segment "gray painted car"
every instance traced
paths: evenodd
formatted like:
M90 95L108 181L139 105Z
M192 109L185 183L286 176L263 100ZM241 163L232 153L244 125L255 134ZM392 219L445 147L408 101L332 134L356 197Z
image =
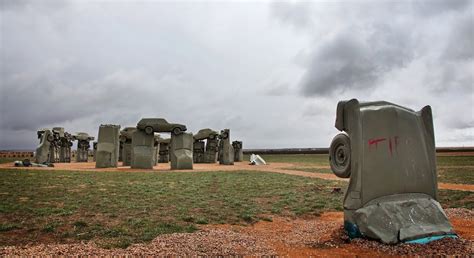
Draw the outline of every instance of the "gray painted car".
M241 141L234 141L233 140L232 145L234 149L234 161L237 162L242 162L243 160L243 142Z
M70 162L71 160L71 148L73 145L73 138L71 134L65 131L66 130L62 127L54 127L52 131L55 136L59 150L59 162Z
M158 163L168 163L169 161L169 146L171 138L166 138L168 139L159 139L159 145L160 143L159 150L159 156Z
M383 101L373 102L360 102L353 98L352 100L338 102L335 128L344 132L335 136L330 147L330 163L332 171L339 177L350 179L344 199L344 227L350 237L366 237L379 240L386 243L430 241L431 237L455 237L453 230L437 199L437 178L434 133L431 108L427 105L417 112L407 108Z
M171 164L171 169L193 169L193 143L194 141L192 133L182 133L178 135L172 134L171 137L169 149L169 153Z
M120 149L119 141L120 129L120 125L105 124L107 125L100 125L98 135L98 141L96 155L96 168L100 168L117 167Z
M232 145L230 141L230 129L223 129L220 134L219 137L220 138L219 145L219 164L224 165L234 165L234 150Z
M155 132L171 132L177 135L187 130L186 126L181 124L169 123L164 119L162 118L142 118L137 124L137 129L139 129L145 131L145 133L149 134L149 135L154 133Z
M37 131L38 138L40 139L40 142L36 149L35 154L35 159L36 163L44 164L45 163L49 162L50 158L50 154L51 144L54 140L54 137L52 132L48 129L42 129Z
M75 135L73 135L73 140L77 140L78 141L77 148L76 161L79 162L88 162L88 153L90 146L90 141L93 141L95 138L83 132L80 132Z
M198 140L211 139L217 138L219 134L218 132L213 130L209 128L205 128L198 131L199 132L193 135L194 140Z
M123 165L125 166L129 166L131 165L132 145L132 138L133 132L137 130L136 129L135 127L126 127L120 131L120 141L123 145L122 152Z
M219 134L218 132L213 130L209 128L199 130L197 134L193 135L194 140L193 149L193 155L194 163L214 163L216 155L217 148L208 148L212 146L217 146L217 142Z

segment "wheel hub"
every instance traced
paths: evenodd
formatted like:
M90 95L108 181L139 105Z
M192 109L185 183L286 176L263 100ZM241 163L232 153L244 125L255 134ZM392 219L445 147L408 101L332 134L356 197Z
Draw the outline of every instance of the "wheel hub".
M343 145L341 145L336 148L335 156L336 160L335 160L337 165L339 166L343 166L346 164L347 160L347 153L346 155L347 148Z

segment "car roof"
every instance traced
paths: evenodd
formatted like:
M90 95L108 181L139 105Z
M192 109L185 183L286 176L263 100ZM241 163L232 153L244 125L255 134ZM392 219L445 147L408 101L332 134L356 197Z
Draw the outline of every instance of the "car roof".
M159 120L166 121L166 119L162 118L143 118L139 121L141 122L142 121L148 121Z

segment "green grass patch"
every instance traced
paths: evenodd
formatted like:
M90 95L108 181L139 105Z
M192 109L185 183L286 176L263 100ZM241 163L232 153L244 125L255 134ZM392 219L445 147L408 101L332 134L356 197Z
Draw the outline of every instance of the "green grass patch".
M438 168L438 178L439 182L449 183L462 184L474 184L474 168L472 167L456 167L452 168L448 167L442 167Z
M329 166L329 159L327 154L271 154L267 155L263 154L259 156L261 156L267 163L277 162L288 163L303 164L307 165L309 164L321 166ZM249 155L244 155L244 160L247 161L249 160Z
M437 159L437 165L440 166L474 166L474 156L439 156L438 154Z
M16 158L14 157L10 158L0 157L0 164L9 163L11 162L12 164L14 161L26 159L24 158ZM30 157L29 159L31 159Z
M465 166L474 166L474 156L441 156L437 155L438 177L439 182L465 184L474 184L474 168ZM271 155L260 155L269 163L275 162L294 163L294 167L288 167L288 169L307 172L326 173L333 173L329 168L318 168L318 166L329 166L328 155L324 154L273 154ZM244 158L248 160L248 154Z
M327 154L270 154L268 155L262 154L261 157L265 159L268 163L275 162L279 162L301 164L307 165L322 166L329 166L329 159ZM474 156L445 156L437 155L437 166L474 166ZM247 161L249 160L249 155L244 155L244 160Z
M10 231L12 230L19 229L21 228L19 224L15 223L1 223L0 226L0 232Z
M200 224L216 224L223 223L238 224L253 223L260 220L269 220L263 214L276 214L288 216L296 216L304 214L315 215L325 211L341 211L343 194L332 194L332 187L344 187L345 182L329 181L280 174L248 171L234 172L203 172L181 173L141 172L84 172L62 171L0 170L0 192L2 199L0 206L0 217L5 233L14 231L22 237L11 238L9 234L0 234L0 245L6 245L28 243L39 243L45 234L55 242L91 240L106 248L125 247L130 244L149 241L161 234L179 232L194 232Z
M445 208L461 208L474 209L474 193L472 192L465 191L445 190L439 190L438 193L438 200L442 205Z
M200 225L225 223L234 224L254 223L260 220L271 221L271 214L287 216L316 215L325 211L342 211L343 194L331 193L334 187L345 189L347 183L340 181L330 181L273 173L249 171L227 172L193 172L189 173L151 172L100 172L24 170L2 169L0 173L0 245L14 245L30 243L44 243L45 238L52 242L70 242L86 240L93 241L105 248L126 247L131 244L149 241L161 234L180 232L194 232ZM461 157L445 156L438 158L438 166L455 166L457 167L438 167L439 182L474 184L473 168L461 168L470 165L473 157ZM332 173L329 168L316 168L320 166L329 166L327 155L263 155L268 162L282 162L295 164L292 169L309 172ZM470 192L439 190L439 199L443 207L464 207L470 209L474 208L474 194Z

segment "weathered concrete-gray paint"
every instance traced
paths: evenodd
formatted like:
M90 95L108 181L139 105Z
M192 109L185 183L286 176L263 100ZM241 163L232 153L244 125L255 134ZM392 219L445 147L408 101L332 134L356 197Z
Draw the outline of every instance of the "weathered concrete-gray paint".
M118 159L120 150L119 145L120 125L112 125L109 124L105 125L101 125L99 128L97 149L96 156L96 168L100 168L117 167L118 165Z
M194 144L194 151L193 149L194 161L196 163L215 163L216 161L218 148L218 137L219 133L209 128L205 128L200 130L193 136L195 141Z
M242 162L243 160L243 142L241 141L234 141L233 140L232 145L234 149L234 161L237 162Z
M182 133L177 135L172 132L171 138L169 152L171 163L171 169L193 169L193 143L194 141L192 133Z
M88 153L90 146L90 141L93 141L95 138L83 132L80 132L75 135L73 135L73 140L77 140L78 142L77 146L76 161L79 162L88 162Z
M207 163L215 163L217 162L218 152L219 141L217 137L213 137L215 138L209 138L207 141L204 157L204 162Z
M66 132L64 128L60 127L54 127L52 132L58 132L59 137L58 141L59 151L59 162L61 162L66 163L71 162L71 148L73 144L72 142L73 140L72 136L70 133Z
M205 151L205 142L202 140L195 140L193 144L193 162L196 163L204 163L205 159L205 155L204 157Z
M40 163L42 164L50 161L50 157L51 141L55 139L52 133L49 129L41 129L43 130L38 130L37 134L39 139L40 139L40 142L36 149L35 154L35 159L36 163Z
M219 164L224 165L234 165L234 150L230 141L230 130L228 129L223 129L225 130L221 130L220 136L219 147Z
M131 165L132 147L132 135L135 130L136 132L136 127L127 127L120 131L120 142L121 140L123 146L122 151L122 156L123 166L129 166Z
M97 150L97 143L95 140L92 145L93 145L93 161L96 162Z
M50 148L49 163L56 163L60 162L60 137L61 133L64 133L64 129L59 127L56 127L51 130L53 136L53 140L51 141Z
M154 139L154 143L153 160L154 166L156 166L158 162L159 158L160 142L161 138L159 134L155 134Z
M159 154L158 163L168 163L169 161L169 145L171 138L166 138L168 139L160 139L159 142L160 146L159 147Z
M167 119L161 118L142 118L137 124L137 129L145 131L148 134L152 134L155 132L172 132L176 134L179 134L186 131L187 130L186 126L181 124L175 123L170 123L165 120Z
M441 207L437 201L437 174L436 170L434 133L431 110L430 106L426 106L420 111L416 112L407 108L383 101L362 103L355 99L339 102L337 107L336 128L345 132L348 136L340 135L336 136L330 148L331 166L335 174L342 177L351 177L344 199L344 215L345 225L355 225L363 236L379 239L386 243L391 243L428 236L434 234L448 234L453 232L452 228ZM343 140L348 137L349 141Z
M154 161L153 157L154 151L154 141L155 143L154 135L145 133L143 130L137 130L132 133L132 144L131 167L139 169L152 169L154 165Z

